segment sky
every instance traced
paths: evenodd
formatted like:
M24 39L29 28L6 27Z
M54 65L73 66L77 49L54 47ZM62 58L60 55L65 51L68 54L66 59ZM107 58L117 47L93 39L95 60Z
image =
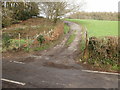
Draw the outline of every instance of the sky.
M118 12L118 3L120 0L83 0L87 3L84 5L84 9L82 10L89 12Z

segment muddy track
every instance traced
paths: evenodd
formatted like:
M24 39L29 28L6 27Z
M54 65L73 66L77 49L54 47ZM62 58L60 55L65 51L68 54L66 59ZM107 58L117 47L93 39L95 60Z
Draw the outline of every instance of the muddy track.
M17 59L11 60L4 60L3 58L3 78L10 79L8 80L13 80L26 83L24 84L26 85L22 86L16 85L12 83L3 81L3 88L7 87L17 88L15 87L22 88L46 88L107 88L111 87L113 88L117 88L118 79L117 76L111 75L98 74L83 72L84 68L76 63L75 58L74 58L77 53L78 51L79 53L79 49L78 49L81 38L81 33L82 35L81 28L78 24L66 21L65 23L67 23L70 27L70 31L64 38L59 45L56 45L55 47L48 50L45 50L36 54L32 54L26 57L22 57ZM72 34L75 33L75 38L71 44L67 47L65 45L71 34ZM19 63L17 62L9 62L12 61L19 61Z
M53 63L57 65L58 64L70 66L72 65L75 66L76 62L74 60L75 51L76 52L80 51L77 49L80 42L81 36L81 27L78 25L74 23L75 24L68 22L67 22L70 27L70 31L64 38L62 42L58 45L57 45L53 48L48 51L46 51L42 52L41 58L41 63L43 63L43 64L47 62L48 64L48 62ZM75 38L71 44L67 47L66 48L66 43L70 36L70 35L74 34L72 33L75 33ZM36 59L40 59L39 57L40 57L39 55L38 58ZM79 64L78 66L80 67Z

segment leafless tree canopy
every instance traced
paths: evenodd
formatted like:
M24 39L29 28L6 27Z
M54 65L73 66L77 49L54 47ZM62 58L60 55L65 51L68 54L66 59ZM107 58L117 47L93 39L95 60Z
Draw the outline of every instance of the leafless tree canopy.
M53 22L57 22L58 19L70 13L73 13L79 10L81 6L80 4L78 5L74 4L70 4L67 2L42 2L38 4L40 5L39 6L41 10L41 14L45 15L47 17L45 18L52 19L55 21Z

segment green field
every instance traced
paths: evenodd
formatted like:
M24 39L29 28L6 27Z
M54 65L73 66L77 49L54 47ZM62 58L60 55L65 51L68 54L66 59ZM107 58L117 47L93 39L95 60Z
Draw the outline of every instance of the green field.
M66 20L76 22L86 27L88 32L89 37L94 36L98 37L107 36L118 36L118 21L112 21L98 20L89 20L75 19L68 19Z

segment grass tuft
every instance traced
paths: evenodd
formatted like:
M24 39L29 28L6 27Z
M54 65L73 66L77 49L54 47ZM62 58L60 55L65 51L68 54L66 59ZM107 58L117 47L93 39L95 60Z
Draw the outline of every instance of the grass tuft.
M68 25L65 24L64 27L64 34L67 34L69 31L70 30Z
M74 40L76 35L74 34L70 35L70 36L66 44L66 45L70 45L73 41Z

